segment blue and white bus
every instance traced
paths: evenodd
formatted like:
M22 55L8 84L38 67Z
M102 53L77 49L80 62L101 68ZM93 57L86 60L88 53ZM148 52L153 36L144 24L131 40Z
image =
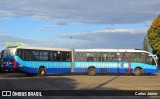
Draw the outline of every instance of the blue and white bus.
M35 74L42 75L56 73L70 73L71 71L71 51L70 49L60 48L42 47L24 46L13 46L5 49L5 53L4 60L3 68L8 68L13 69L17 68L22 71L29 75Z
M128 49L77 49L73 50L65 48L56 48L44 47L22 46L19 46L15 47L8 47L5 52L9 52L4 56L5 63L4 61L4 67L10 67L14 68L16 67L27 74L31 75L34 74L42 76L49 74L53 74L64 73L68 74L73 73L88 73L88 75L96 75L96 73L126 73L133 74L139 76L143 74L154 74L158 73L157 60L156 62L157 57L148 52L142 50Z
M128 73L133 74L139 76L143 74L153 74L158 73L157 58L157 56L153 55L150 53L142 50L130 49L78 49L73 52L75 52L74 71L75 72L87 72L89 76L90 75L96 75L96 73Z
M15 71L17 68L16 59L14 58L16 50L15 47L17 46L9 46L11 47L7 47L4 51L2 58L3 62L2 63L2 71Z

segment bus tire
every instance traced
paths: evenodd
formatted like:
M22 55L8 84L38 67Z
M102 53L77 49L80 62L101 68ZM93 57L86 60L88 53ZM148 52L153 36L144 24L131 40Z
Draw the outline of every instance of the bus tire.
M96 68L90 67L87 72L89 74L87 75L94 76L96 75Z
M141 76L143 72L141 68L135 68L134 73L135 76Z
M45 76L46 74L46 69L42 67L40 67L38 71L38 76Z

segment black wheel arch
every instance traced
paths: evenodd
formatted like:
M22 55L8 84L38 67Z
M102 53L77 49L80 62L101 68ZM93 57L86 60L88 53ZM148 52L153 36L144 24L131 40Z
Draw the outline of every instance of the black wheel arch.
M38 74L40 69L42 68L45 69L45 74L46 72L46 67L44 66L40 66L37 71L37 75Z
M143 68L139 66L135 67L133 72L134 74L135 69L139 68L140 69L142 70L142 74L143 72Z
M96 67L94 66L89 66L87 70L89 70L91 68L95 68L96 70Z
M41 66L37 69L39 70L41 68L47 69L46 68L45 66Z

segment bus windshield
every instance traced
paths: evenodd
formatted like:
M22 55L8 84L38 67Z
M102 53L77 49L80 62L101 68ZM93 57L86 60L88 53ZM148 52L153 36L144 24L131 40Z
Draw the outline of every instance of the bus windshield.
M152 56L148 56L147 58L146 56L146 63L152 65L156 65L156 63L153 57Z

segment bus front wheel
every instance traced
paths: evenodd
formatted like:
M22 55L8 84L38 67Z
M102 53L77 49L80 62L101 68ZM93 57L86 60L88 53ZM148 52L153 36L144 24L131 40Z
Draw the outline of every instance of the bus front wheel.
M45 76L46 72L46 69L41 67L40 67L38 72L38 76Z
M141 68L136 68L134 71L134 75L137 76L141 76L142 74L143 73Z
M88 75L93 76L97 75L96 74L96 68L89 68L88 71Z

